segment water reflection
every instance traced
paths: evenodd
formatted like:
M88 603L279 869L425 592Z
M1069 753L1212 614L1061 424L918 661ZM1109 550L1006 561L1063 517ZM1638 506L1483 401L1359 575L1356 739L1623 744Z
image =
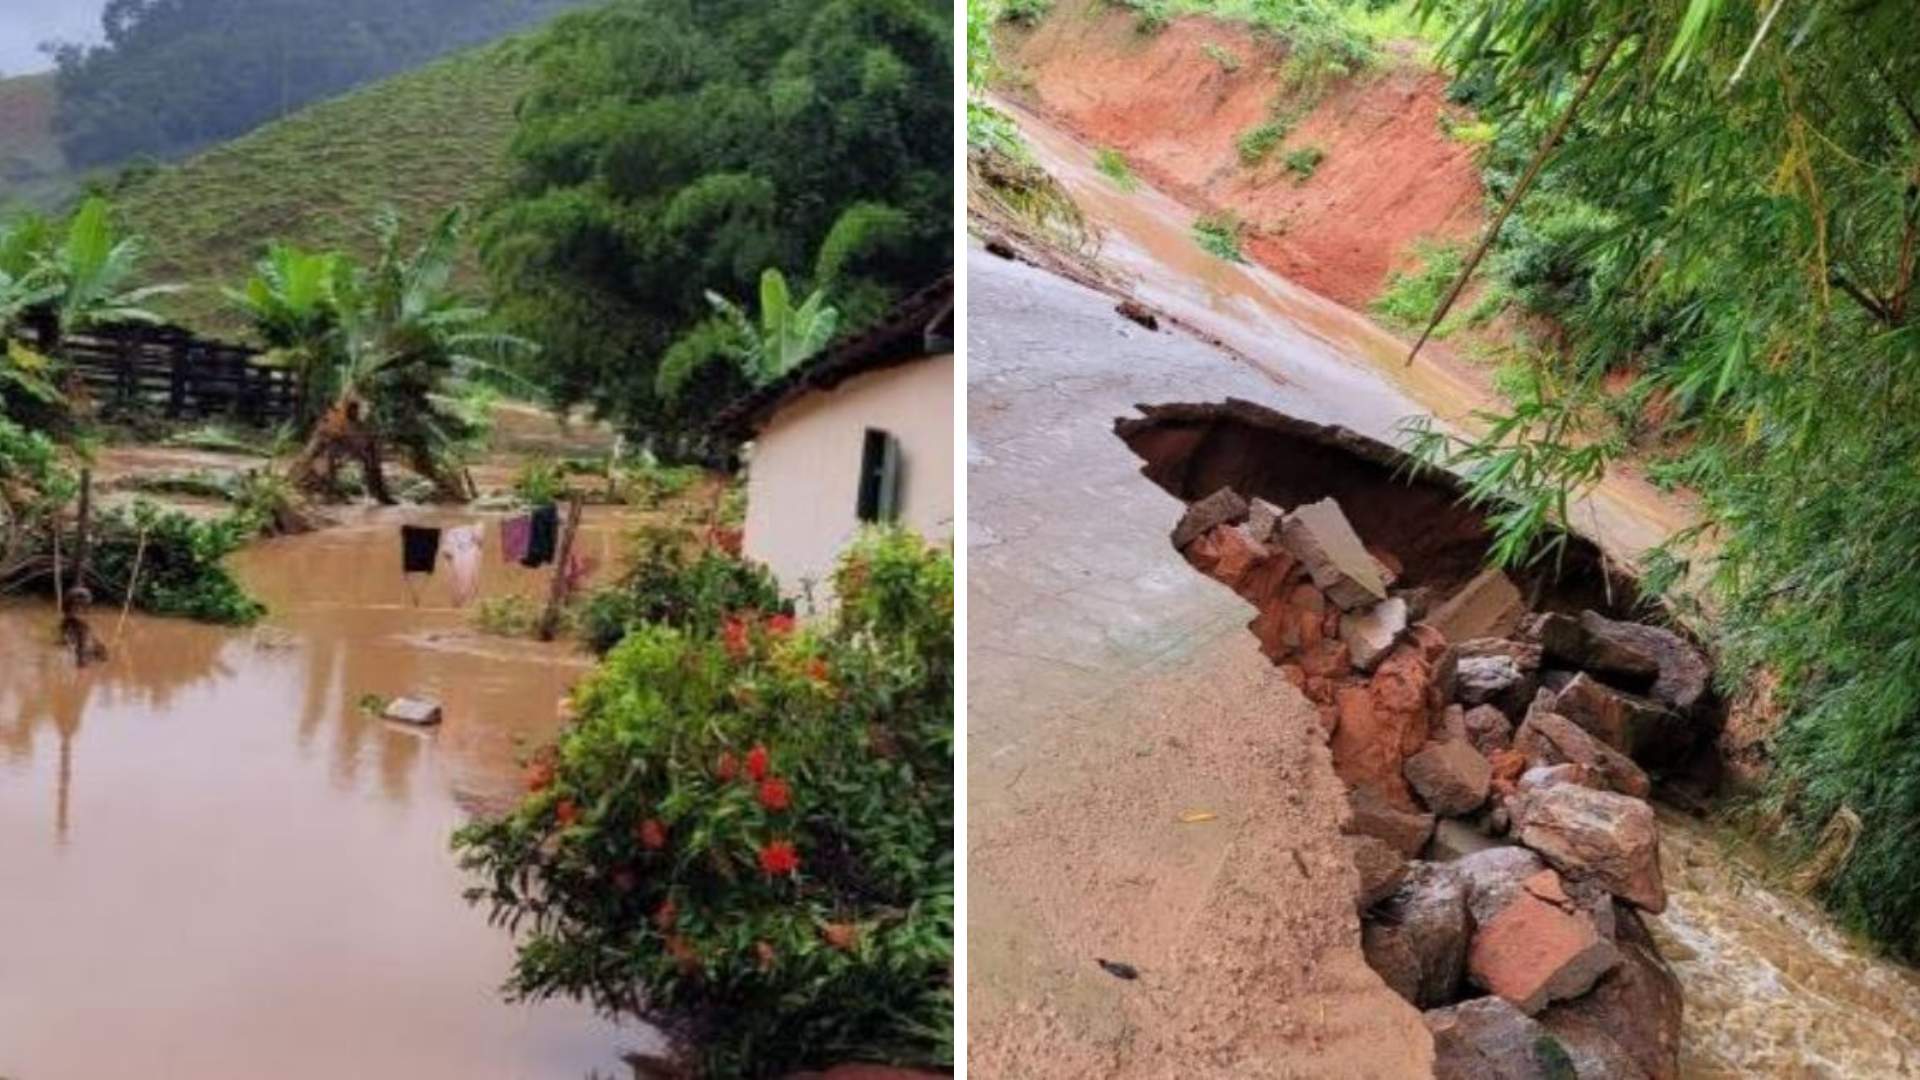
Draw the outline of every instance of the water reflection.
M624 1055L656 1046L647 1032L614 1026L571 1004L504 1005L496 992L511 963L510 943L467 904L446 838L476 808L495 808L514 797L524 748L554 734L556 701L587 666L568 649L478 636L435 581L418 590L418 608L400 578L394 515L377 513L346 528L263 544L235 559L238 570L273 610L263 629L238 631L132 616L108 663L81 672L51 642L53 612L37 604L0 607L0 1021L0 1075L48 1078L133 1074L206 1077L539 1076L627 1075ZM363 711L362 695L433 694L445 703L445 723L427 735L395 727ZM485 592L538 594L546 579L490 557ZM588 544L611 555L617 522L595 520ZM113 641L117 614L95 627Z

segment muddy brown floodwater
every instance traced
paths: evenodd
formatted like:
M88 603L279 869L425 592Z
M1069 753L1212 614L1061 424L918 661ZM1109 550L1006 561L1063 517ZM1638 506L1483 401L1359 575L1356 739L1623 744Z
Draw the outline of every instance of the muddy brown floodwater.
M54 617L45 605L0 606L0 1076L34 1080L111 1077L574 1077L627 1075L623 1054L659 1049L646 1028L615 1025L572 1003L506 1004L497 992L511 965L511 942L466 901L448 835L474 813L513 799L526 746L554 735L557 700L588 666L572 649L477 635L466 612L449 607L445 574L410 594L399 573L397 523L476 519L419 510L367 511L335 530L262 543L235 557L235 568L271 610L258 629L236 630L134 616L108 665L81 673L49 643ZM361 714L361 695L434 694L446 704L445 723L420 735ZM545 574L501 563L491 522L483 595L544 595ZM581 541L610 566L622 523L592 510ZM116 620L109 614L96 627L112 641Z

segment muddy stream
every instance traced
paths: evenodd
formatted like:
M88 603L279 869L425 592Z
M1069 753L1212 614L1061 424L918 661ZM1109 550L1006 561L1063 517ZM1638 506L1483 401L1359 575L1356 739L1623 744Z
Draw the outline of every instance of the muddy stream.
M259 628L237 630L137 617L128 620L108 665L82 672L49 644L54 617L45 605L0 605L0 1077L26 1080L109 1077L572 1077L628 1075L623 1054L658 1048L645 1028L614 1025L571 1003L504 1004L497 991L512 961L509 939L466 903L448 835L472 813L511 802L526 745L553 736L557 701L587 665L568 648L477 635L467 612L449 607L445 574L410 591L400 575L397 523L474 521L477 515L414 510L369 511L330 531L260 543L235 557L237 572L271 610ZM363 714L362 695L432 694L446 704L443 726L423 734ZM545 595L546 573L503 564L490 523L483 595ZM621 521L592 510L581 541L608 566L618 548ZM95 622L109 642L119 634L113 614Z
M1879 958L1837 931L1814 904L1771 882L1756 862L1738 855L1733 838L1688 815L1662 809L1663 862L1671 901L1664 915L1646 920L1682 981L1686 999L1681 1069L1688 1078L1920 1076L1920 973ZM1038 162L1062 182L1100 234L1098 263L1121 276L1132 296L1222 345L1273 381L1289 412L1306 419L1343 425L1390 442L1401 419L1424 412L1457 431L1475 428L1474 411L1496 403L1484 373L1438 348L1407 367L1405 343L1351 311L1257 266L1228 263L1203 251L1190 236L1195 211L1144 184L1124 192L1096 169L1092 150L1059 126L1012 102L998 103L1016 118ZM1693 519L1691 507L1621 468L1575 510L1581 529L1610 554L1627 561Z

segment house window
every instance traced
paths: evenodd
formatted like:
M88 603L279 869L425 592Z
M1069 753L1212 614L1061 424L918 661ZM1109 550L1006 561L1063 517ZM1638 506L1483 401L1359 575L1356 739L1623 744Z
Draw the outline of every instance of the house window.
M863 522L878 523L894 521L898 516L901 457L899 441L886 431L870 428L865 431L858 497L857 516Z

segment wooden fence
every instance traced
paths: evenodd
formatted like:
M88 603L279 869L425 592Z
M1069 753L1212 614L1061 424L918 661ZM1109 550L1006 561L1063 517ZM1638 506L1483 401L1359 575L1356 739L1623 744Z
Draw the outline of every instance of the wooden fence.
M54 350L104 412L138 415L159 413L171 419L228 417L263 427L292 418L297 407L300 381L292 371L262 364L258 349L207 340L175 327L125 324L70 334L59 340Z

